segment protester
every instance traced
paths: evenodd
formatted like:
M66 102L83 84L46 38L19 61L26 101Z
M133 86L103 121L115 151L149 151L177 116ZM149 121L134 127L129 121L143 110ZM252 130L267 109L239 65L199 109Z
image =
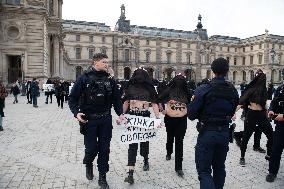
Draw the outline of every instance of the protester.
M149 108L151 103L155 116L155 117L159 119L159 109L157 103L157 95L156 91L147 71L142 68L138 68L140 69L135 70L132 76L129 81L127 88L126 86L123 108L123 112L132 115L146 117L150 117L150 113ZM129 183L133 185L134 181L133 175L135 166L138 147L138 143L129 144L128 153L128 165L127 163L129 169L128 174L124 181ZM140 142L140 154L144 159L144 163L143 168L144 172L149 170L149 141L144 142Z

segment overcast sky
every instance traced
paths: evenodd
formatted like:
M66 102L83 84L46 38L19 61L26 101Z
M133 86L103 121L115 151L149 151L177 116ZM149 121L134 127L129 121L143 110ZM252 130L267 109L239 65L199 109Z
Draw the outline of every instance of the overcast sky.
M265 33L265 29L269 29L269 33L284 36L284 0L78 0L63 0L63 19L70 19L80 21L85 21L102 22L109 26L113 29L120 15L120 7L123 3L126 8L126 19L130 20L131 25L135 25L153 27L159 27L182 30L191 31L196 28L198 15L201 14L203 18L202 19L203 28L207 29L209 36L216 35L223 35L244 38L255 36Z

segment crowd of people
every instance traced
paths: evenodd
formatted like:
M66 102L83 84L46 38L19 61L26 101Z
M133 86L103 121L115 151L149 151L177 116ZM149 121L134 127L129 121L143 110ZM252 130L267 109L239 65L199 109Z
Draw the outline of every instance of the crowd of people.
M279 169L284 143L284 116L284 85L280 85L275 91L272 82L266 88L266 75L262 70L258 70L250 83L241 83L240 88L241 93L240 97L234 85L224 79L229 69L228 61L220 57L213 61L211 66L214 76L211 80L203 79L196 87L194 81L189 81L181 72L169 81L153 81L145 69L139 68L134 71L129 81L116 81L108 72L108 58L105 54L97 53L93 59L93 65L79 77L73 86L69 95L70 82L59 80L48 79L46 83L53 86L45 90L46 104L52 103L52 95L56 96L58 107L63 108L64 102L69 102L69 108L80 123L80 132L84 134L85 156L82 163L86 165L86 178L91 181L94 177L93 170L93 161L97 155L99 176L98 183L101 188L109 188L106 178L106 174L109 170L109 157L112 134L112 123L111 108L113 107L118 116L116 123L120 125L127 122L127 115L146 118L154 117L158 121L164 113L164 124L166 128L167 138L165 145L165 160L169 161L174 152L175 158L175 171L178 177L184 177L183 166L183 143L188 125L187 119L198 120L196 127L199 132L195 149L195 162L201 189L214 188L223 188L226 176L225 163L229 147L230 137L234 137L240 149L240 165L246 166L245 154L250 137L255 132L253 150L262 153L266 153L265 158L269 163L269 173L266 178L266 182L274 182ZM130 143L128 147L128 171L124 181L130 184L134 183L134 174L138 148L140 145L140 154L144 160L143 171L148 171L150 167L149 151L150 147L149 141ZM34 77L31 81L23 82L21 86L17 80L12 86L10 92L14 97L13 104L18 103L18 94L27 95L27 104L32 104L37 109L37 98L41 92L37 81ZM0 131L3 131L2 119L4 115L5 99L9 93L0 81ZM244 131L232 133L232 123L236 118L236 113L239 109L243 109L242 118L244 126ZM262 132L267 136L267 151L260 146L260 141ZM274 132L271 123L272 119L276 125ZM271 100L270 107L267 107L269 100ZM172 151L175 142L175 152ZM150 108L154 114L152 117Z
M78 78L71 91L69 103L69 107L75 118L79 121L81 134L84 134L85 154L83 162L86 166L86 178L91 181L94 177L93 170L93 161L98 154L98 160L97 164L99 173L98 185L102 188L110 188L105 177L109 169L109 157L112 126L110 110L113 106L118 117L116 121L118 125L126 123L130 116L149 118L150 116L160 120L160 114L164 114L164 122L167 134L165 160L170 161L173 153L173 146L175 142L175 172L180 177L184 178L183 165L183 141L188 126L187 119L198 120L196 127L199 133L195 150L195 162L201 189L216 188L223 188L226 176L225 163L229 147L229 142L233 136L240 147L240 165L245 166L245 154L248 142L253 132L255 132L255 139L254 150L261 153L267 152L265 159L269 161L269 173L266 178L266 182L273 182L278 172L284 144L283 138L284 114L284 88L282 84L277 89L273 98L273 83L266 89L266 75L261 70L257 71L253 80L248 84L242 83L240 97L234 85L224 79L230 67L226 59L220 58L213 61L211 67L215 77L211 80L205 79L198 83L196 88L195 83L187 80L181 73L169 81L160 81L156 86L145 69L139 68L134 71L129 81L117 82L108 73L108 56L99 53L94 55L92 67ZM140 145L140 154L143 158L143 171L148 171L150 167L149 151L150 147L149 141L131 142L128 148L128 170L124 181L130 184L134 184L135 165L138 148ZM241 108L243 109L244 131L238 132L233 132L235 124L231 124L236 118L236 112ZM261 132L267 136L267 151L260 147ZM274 133L270 122L273 118L276 124L276 129ZM267 108L268 99L272 99L270 109ZM151 116L150 108L155 115Z

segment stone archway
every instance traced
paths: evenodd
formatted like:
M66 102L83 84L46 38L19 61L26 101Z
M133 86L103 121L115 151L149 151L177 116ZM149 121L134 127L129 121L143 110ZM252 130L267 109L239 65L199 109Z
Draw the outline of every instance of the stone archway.
M165 80L170 81L174 76L173 75L175 71L175 69L171 67L170 68L166 68L163 73Z
M242 73L242 80L244 83L247 79L246 78L246 71L243 70Z
M125 67L124 70L124 78L125 80L129 80L131 75L131 69L129 67Z
M83 70L84 69L80 66L76 66L76 79L82 74Z
M233 82L236 83L237 75L237 71L234 71L233 74Z
M254 71L252 70L250 70L250 80L252 81L254 77Z

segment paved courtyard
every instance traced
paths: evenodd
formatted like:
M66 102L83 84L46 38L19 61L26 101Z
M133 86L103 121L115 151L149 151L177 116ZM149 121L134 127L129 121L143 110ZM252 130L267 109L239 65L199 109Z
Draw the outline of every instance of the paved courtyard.
M13 104L11 95L6 100L6 107L4 111L6 116L3 123L4 131L0 133L0 188L33 188L37 189L42 188L75 188L79 189L90 188L98 188L97 182L98 174L96 166L94 171L95 177L93 181L88 181L85 177L85 168L82 163L84 149L83 142L83 135L80 134L78 125L69 110L66 102L63 109L58 108L54 98L53 104L46 105L42 94L38 101L39 109L33 108L31 104L26 104L26 98L19 96L19 104ZM135 184L130 186L123 182L127 171L127 145L120 143L119 136L122 131L121 127L114 126L111 144L110 165L110 171L107 175L107 179L112 189L126 189L124 188L143 189L182 188L186 189L195 188L199 188L199 183L195 167L194 156L194 147L196 142L197 132L195 129L195 122L188 121L188 127L184 143L184 161L183 166L185 174L185 179L177 177L174 170L174 158L169 161L165 161L166 149L165 151L166 135L165 128L160 129L158 133L158 140L150 143L150 171L146 172L142 171L143 160L140 156L137 159L136 171L134 175L135 179ZM252 149L252 138L247 149L246 159L247 163L246 167L241 167L239 163L240 151L236 144L231 144L226 163L227 174L225 188L231 189L248 188L264 189L273 188L284 188L284 154L282 157L282 162L278 176L274 183L267 183L264 178L267 175L268 163L264 158L265 154L256 153ZM237 120L237 130L242 130L243 121ZM261 144L264 148L267 140L263 133Z

